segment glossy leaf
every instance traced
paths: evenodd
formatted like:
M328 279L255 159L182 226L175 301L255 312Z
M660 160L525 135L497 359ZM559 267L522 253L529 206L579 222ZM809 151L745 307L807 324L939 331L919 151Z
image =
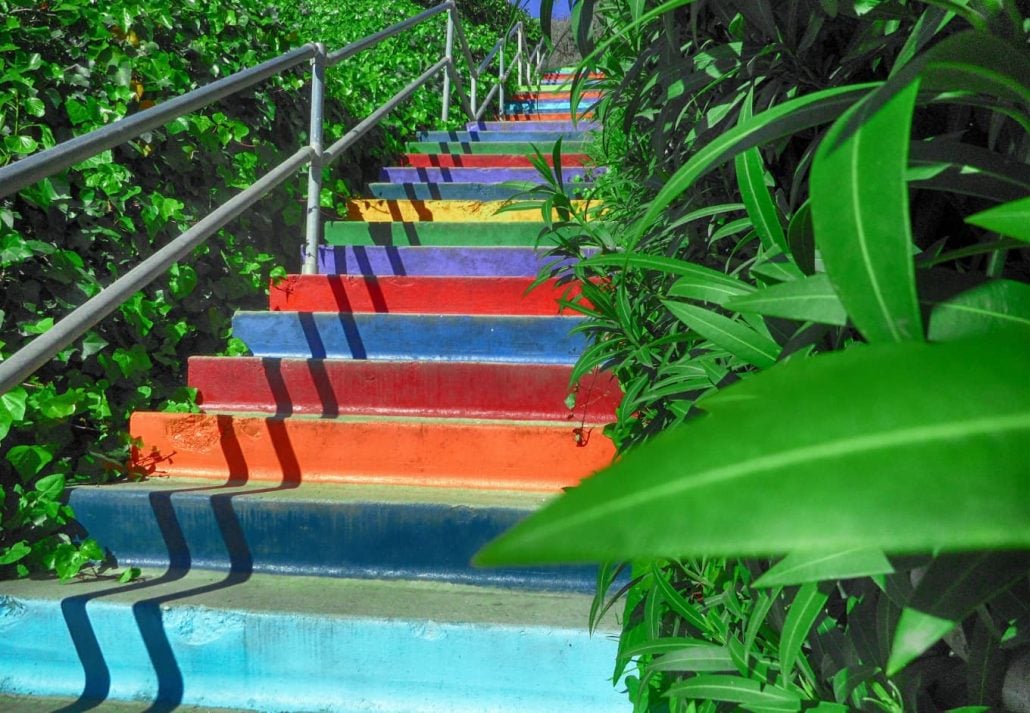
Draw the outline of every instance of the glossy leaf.
M754 583L754 587L788 586L820 581L844 579L890 573L894 571L892 566L881 550L870 548L857 548L849 550L834 552L797 552L789 554L761 576Z
M775 247L785 252L787 248L786 238L774 200L766 184L766 171L759 148L751 148L735 156L735 169L738 187L749 217L763 245L767 250ZM749 93L743 104L740 116L740 123L744 123L752 117L752 97Z
M966 222L1024 242L1030 242L1030 196L982 211L966 218Z
M748 378L697 404L710 413L657 437L538 511L485 548L477 558L482 564L607 560L653 557L782 555L790 551L876 547L890 554L942 548L1030 548L1030 519L1027 515L1026 481L1030 460L1025 444L1030 434L1030 390L1012 388L1026 369L1027 340L999 332L986 337L943 344L908 343L865 347L788 362ZM990 364L990 369L971 369L970 364ZM688 511L690 527L681 526Z
M809 633L822 613L828 597L817 582L810 582L801 586L794 598L788 611L781 636L779 651L782 680L789 680L794 664Z
M681 698L701 699L736 703L751 710L792 712L801 709L801 700L798 694L773 686L764 687L756 680L741 677L715 674L701 674L669 687L668 695Z
M924 336L916 293L907 189L905 176L911 119L919 84L915 81L870 115L867 101L846 112L831 128L817 150L812 166L810 184L814 234L827 272L849 316L869 342L919 340Z
M818 274L807 278L785 282L758 290L750 294L734 297L726 301L724 306L732 310L753 313L802 321L809 321L842 326L847 323L847 315L828 277L824 274Z
M726 672L731 672L737 670L726 646L718 646L705 642L705 643L690 645L682 647L678 650L663 654L646 667L650 671Z
M688 160L665 184L648 206L647 212L634 226L628 237L628 245L633 245L671 203L707 172L727 161L738 153L797 132L832 121L879 84L872 83L824 90L790 100L755 116L750 120L720 134Z
M954 628L977 607L988 601L1020 577L1027 577L1030 572L1030 550L1007 552L991 552L955 555L943 555L934 560L922 576L911 600L902 612L895 631L891 653L887 666L887 675L894 675ZM1024 492L1021 504L1024 510L1030 510L1030 506Z
M1018 331L1030 340L1030 284L1009 280L993 280L963 292L945 301L935 304L931 313L928 337L936 341L946 341L990 333L1000 329Z
M707 309L675 301L663 301L671 313L690 328L702 336L745 362L761 367L767 367L775 363L780 351L779 344L744 324Z

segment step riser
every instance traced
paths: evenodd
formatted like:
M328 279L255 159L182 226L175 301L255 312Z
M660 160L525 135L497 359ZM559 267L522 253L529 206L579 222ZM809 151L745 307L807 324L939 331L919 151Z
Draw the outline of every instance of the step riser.
M528 156L521 156L478 154L467 155L459 154L406 154L403 158L403 165L413 167L474 168L529 167L533 165ZM562 166L580 166L589 162L589 156L585 154L568 154L562 153ZM549 154L544 156L547 164L553 167L553 159Z
M508 97L509 101L513 103L529 102L543 100L572 100L571 90L566 88L543 92L530 91L528 92L518 92ZM601 98L602 94L599 90L585 90L580 93L581 100L596 100Z
M285 359L194 357L189 360L189 385L199 390L200 404L207 410L240 411L332 417L349 414L376 414L386 416L464 417L486 419L543 420L596 424L612 421L622 393L615 378L605 373L587 375L576 389L576 405L571 411L566 405L572 366L487 363L330 361Z
M576 122L570 118L566 120L540 121L533 125L534 130L551 131L595 131L600 129L600 125L596 122L587 120ZM517 131L525 131L526 127L522 122L502 121L488 121L470 122L465 127L470 131L489 131L494 132Z
M561 298L570 299L579 293L578 289L559 286L553 279L531 290L535 278L461 277L409 277L387 276L370 279L364 276L340 275L292 275L271 284L269 295L269 310L276 311L418 314L517 315L555 315L563 312L559 304ZM577 314L567 308L564 313Z
M478 201L434 201L430 200L414 201L392 201L365 199L347 200L347 220L373 222L407 222L460 223L475 222L485 224L475 226L476 235L493 223L517 223L538 222L542 219L540 209L497 212L510 203L503 201L482 202ZM447 155L411 154L416 159L431 161L453 158ZM453 157L459 160L475 156ZM584 203L576 202L580 208L586 207ZM502 230L507 230L513 226L505 225Z
M429 503L362 499L362 489L352 499L291 493L273 488L230 488L206 485L152 488L130 485L72 488L68 501L85 533L101 542L122 566L185 570L192 568L247 574L258 573L362 579L419 579L471 585L557 591L592 592L596 583L595 567L473 568L470 563L476 551L533 512L530 506L521 508L453 503Z
M471 200L486 201L509 200L517 197L527 189L520 187L510 187L503 184L469 183L373 183L368 185L370 193L376 198L395 200L409 199L416 200ZM583 195L588 184L574 184L566 187L567 191L575 195Z
M18 622L0 637L0 659L5 663L0 692L74 698L84 694L85 703L66 710L94 710L91 700L118 700L154 704L150 711L173 711L179 704L277 711L348 713L406 713L494 711L501 713L549 713L559 708L570 713L612 713L625 709L624 697L607 679L617 650L616 642L579 630L525 625L436 622L410 618L389 619L233 608L213 608L181 600L191 592L190 585L156 580L139 588L140 602L125 601L101 592L63 598L11 596L0 611ZM221 589L231 602L234 594L233 582L202 581L192 589ZM297 594L316 597L324 593L311 585Z
M573 121L578 119L580 123L593 120L593 113L588 111L574 115L568 111L563 112L507 112L502 119L509 122L519 122L526 123L528 127L534 126L538 122L561 121Z
M380 180L395 183L410 183L421 182L444 183L478 183L493 184L516 181L542 182L541 174L534 168L458 168L434 167L424 168L402 167L388 167L381 170ZM589 171L583 168L562 168L563 181L570 182L574 179L589 179L590 175L603 172L600 168Z
M611 443L598 432L589 434L585 446L579 444L574 425L551 426L515 425L503 422L345 420L260 418L202 414L135 413L130 420L130 435L142 439L143 447L133 451L134 466L151 474L226 481L289 483L341 483L534 492L552 492L573 485L611 462L615 452Z
M549 154L553 149L555 142L551 141L543 142L517 142L507 141L486 143L478 142L409 142L406 146L407 152L425 154L496 154L501 153L525 156L534 154L536 148ZM582 153L587 145L583 142L569 141L563 141L563 151L570 153Z
M279 357L396 360L493 361L511 363L572 364L586 347L585 337L568 332L581 321L579 317L521 317L433 315L238 312L233 319L233 334L244 342L255 356Z
M582 130L558 131L534 130L492 131L434 131L424 132L418 136L418 142L450 142L454 143L477 142L497 142L501 143L514 142L528 142L538 144L542 142L552 143L560 139L567 141L585 141L589 132ZM492 153L502 153L503 149L498 149Z

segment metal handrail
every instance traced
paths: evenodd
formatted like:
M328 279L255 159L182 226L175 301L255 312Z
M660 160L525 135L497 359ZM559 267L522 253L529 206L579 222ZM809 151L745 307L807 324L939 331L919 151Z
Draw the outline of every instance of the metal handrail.
M321 227L319 202L323 170L402 102L438 74L443 73L442 120L448 119L452 85L457 90L462 110L469 119L478 120L500 87L503 114L503 86L513 68L504 69L504 47L514 32L519 40L514 62L518 66L520 82L541 66L543 40L530 54L526 55L524 29L520 21L500 39L485 61L475 65L453 0L447 1L328 54L322 43L311 43L63 143L0 168L0 199L102 152L310 60L312 71L309 143L98 293L0 364L0 394L8 392L183 257L302 168L308 166L306 229L303 274L317 274L317 252ZM447 11L448 15L445 56L330 146L323 151L325 70L382 41ZM479 108L475 103L476 87L488 63L499 53L498 81ZM453 38L456 30L469 71L472 99L467 96L453 57Z

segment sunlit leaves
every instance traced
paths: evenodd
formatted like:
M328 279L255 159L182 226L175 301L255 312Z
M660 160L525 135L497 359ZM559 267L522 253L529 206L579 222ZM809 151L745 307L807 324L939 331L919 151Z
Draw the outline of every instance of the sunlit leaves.
M1030 196L1003 204L980 212L966 218L966 222L1025 242L1030 242Z

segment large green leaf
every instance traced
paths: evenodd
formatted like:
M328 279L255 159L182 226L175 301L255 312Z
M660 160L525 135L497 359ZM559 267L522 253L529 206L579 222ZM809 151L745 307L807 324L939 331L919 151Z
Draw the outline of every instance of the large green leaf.
M966 218L966 222L1025 242L1030 242L1030 197L1012 201L977 213Z
M907 188L905 177L912 115L919 84L915 81L870 114L868 101L860 103L835 122L818 148L812 165L810 182L812 217L816 241L828 274L850 318L870 342L917 340L924 338L916 291Z
M632 246L672 202L702 176L742 151L836 119L844 111L880 84L870 83L824 90L787 101L755 116L750 120L721 133L692 156L665 184L648 206L645 214L630 230L626 241Z
M944 555L934 560L923 574L910 601L903 611L897 625L887 669L888 675L894 675L939 640L979 606L994 597L1017 579L1030 574L1030 551L1015 551ZM1022 503L1030 509L1029 498L1024 490Z
M733 297L723 304L728 309L802 321L809 321L842 326L847 323L847 315L828 277L824 274L818 274L807 278L790 281L764 288L750 294Z
M892 566L882 551L874 548L856 548L848 550L831 552L796 552L788 555L757 579L754 583L755 587L789 586L813 582L844 579L890 573L894 571Z
M663 301L666 306L674 316L703 337L742 360L760 367L768 367L775 363L782 348L774 341L744 324L707 309L673 301Z
M1012 280L993 280L968 290L935 305L931 314L928 335L931 340L946 341L988 333L1001 329L1017 330L1030 340L1030 285Z
M477 558L482 563L630 560L640 557L784 555L789 552L875 547L891 553L952 549L1030 547L1030 500L1027 496L1030 473L1030 389L1020 389L1030 351L1027 340L1006 332L943 344L911 343L875 345L781 363L697 403L710 414L660 435L543 508L485 548Z
M800 696L796 693L770 685L763 688L759 681L742 677L716 674L700 674L669 687L668 696L737 703L750 710L777 711L788 713L799 710L801 706Z

